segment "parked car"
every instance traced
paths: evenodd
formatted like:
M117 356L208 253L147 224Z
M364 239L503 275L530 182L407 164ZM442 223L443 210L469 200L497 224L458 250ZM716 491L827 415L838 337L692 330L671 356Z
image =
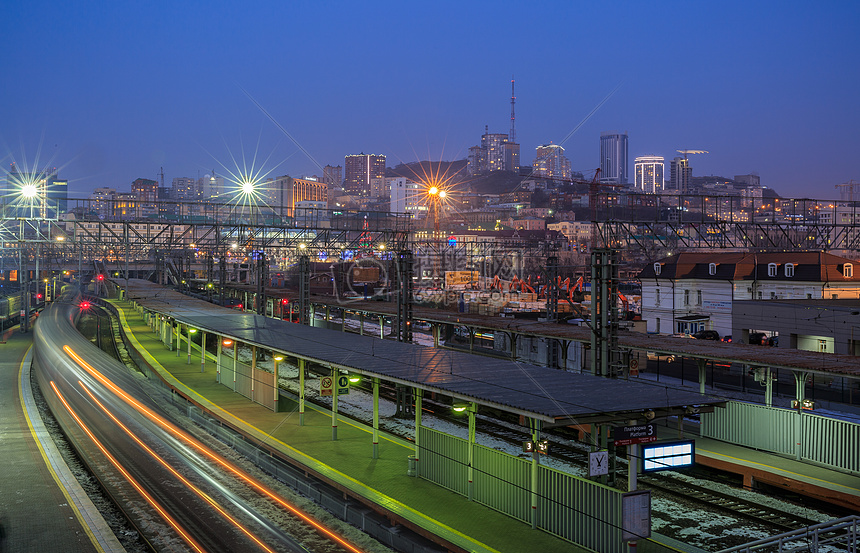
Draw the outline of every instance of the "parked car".
M699 339L720 341L721 338L718 332L714 330L702 330L693 334L693 338Z
M766 345L768 337L765 333L761 332L749 333L749 344L754 345Z

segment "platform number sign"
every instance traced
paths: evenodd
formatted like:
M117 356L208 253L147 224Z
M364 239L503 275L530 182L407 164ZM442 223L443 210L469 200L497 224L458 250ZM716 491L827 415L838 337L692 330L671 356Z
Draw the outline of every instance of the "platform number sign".
M589 477L607 475L609 471L609 458L608 451L597 451L589 453Z
M333 393L333 378L330 376L325 376L320 379L320 396L331 396Z

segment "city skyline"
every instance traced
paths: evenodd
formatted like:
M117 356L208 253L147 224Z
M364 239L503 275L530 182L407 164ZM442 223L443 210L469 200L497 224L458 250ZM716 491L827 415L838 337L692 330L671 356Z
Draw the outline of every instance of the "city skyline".
M851 93L857 86L858 39L851 29L860 9L850 3L787 6L761 2L697 6L683 4L593 6L560 4L552 8L558 17L547 18L509 3L462 6L446 2L426 8L376 2L371 8L265 4L250 7L216 4L206 10L166 3L101 8L34 1L17 7L15 22L0 40L8 53L0 64L8 79L0 114L0 154L6 169L12 161L59 167L71 197L80 197L101 186L125 189L137 178L155 179L162 166L167 179L203 176L241 153L267 158L278 174L323 176L322 165L342 165L344 156L364 151L386 154L389 166L421 160L464 160L483 132L506 134L510 127L510 77L516 78L516 137L524 155L519 165L531 165L536 146L552 142L563 146L573 162L571 170L591 174L599 164L598 136L612 128L629 134L629 157L657 154L671 160L676 150L700 148L709 152L691 161L694 176L759 173L762 184L787 197L837 198L835 186L860 177L855 131L860 119ZM477 65L471 62L491 39L503 41L512 53ZM620 39L610 47L596 49L608 21ZM384 37L407 25L414 36L394 46ZM656 30L645 44L634 30L645 24ZM538 29L541 41L529 40L520 28ZM373 22L373 39L356 22ZM573 21L583 23L572 36L567 31ZM273 45L268 37L284 35Z

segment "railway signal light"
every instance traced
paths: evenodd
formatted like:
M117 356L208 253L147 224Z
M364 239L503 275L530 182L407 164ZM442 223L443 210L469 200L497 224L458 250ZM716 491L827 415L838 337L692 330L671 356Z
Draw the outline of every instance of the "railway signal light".
M103 281L105 277L104 276L103 274L100 274L96 276L98 281Z
M282 299L282 304L286 305L289 304L289 299L285 298Z
M91 304L87 301L82 301L80 304L80 308L83 310L89 309L90 305Z
M42 294L41 293L37 293L36 295L36 299L39 300L43 299L42 298Z

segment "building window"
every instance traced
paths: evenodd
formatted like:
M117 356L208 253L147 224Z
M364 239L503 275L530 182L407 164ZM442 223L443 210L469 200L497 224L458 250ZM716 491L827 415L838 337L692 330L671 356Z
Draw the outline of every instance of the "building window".
M702 299L702 292L703 291L699 290L697 292L697 305L701 306L703 302Z
M660 305L661 301L661 293L659 288L656 289L655 305L658 306Z
M709 275L714 275L716 274L717 264L715 263L710 263L709 266Z
M853 264L849 263L845 263L843 267L843 276L846 278L853 278Z
M690 290L684 290L684 305L689 307L690 303Z
M759 300L763 299L763 295L762 291L758 291L758 298Z
M659 275L658 276L661 274L661 269L662 265L659 263L654 263L654 269L655 275Z
M790 278L794 276L794 271L795 265L791 263L787 263L784 268L784 271L785 277Z
M774 292L770 292L770 299L777 299L776 293Z
M775 277L777 274L777 264L773 263L769 263L768 266L768 276L771 277Z
M656 318L656 332L659 333L660 333L661 324L661 320L660 318Z

